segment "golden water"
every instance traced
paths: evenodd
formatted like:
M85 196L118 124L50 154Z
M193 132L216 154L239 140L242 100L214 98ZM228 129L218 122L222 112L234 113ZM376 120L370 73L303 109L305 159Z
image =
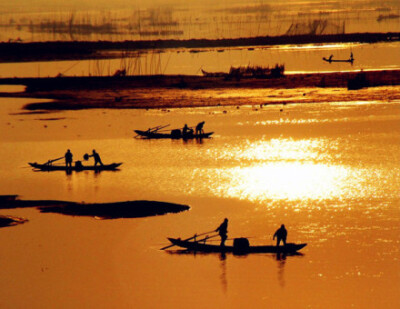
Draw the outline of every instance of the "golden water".
M25 199L52 199L97 202L149 199L188 204L192 208L188 212L141 219L100 220L51 214L41 214L35 209L2 210L1 214L25 217L31 221L20 226L1 229L0 307L48 308L53 307L192 308L350 308L399 308L400 276L400 209L400 102L358 102L269 106L256 110L249 106L170 110L95 110L12 116L26 100L1 99L0 126L1 194L19 194ZM216 228L225 217L229 218L229 237L248 236L252 244L272 244L272 235L282 222L288 227L290 242L308 242L301 255L281 259L269 254L241 256L210 254L179 254L157 250L167 244L166 236L184 237ZM103 162L124 162L119 172L92 173L34 172L26 165L31 161L43 162L63 155L67 148L72 149L75 161L94 148L101 154ZM161 124L179 127L186 123L193 125L202 120L206 120L205 131L215 131L212 139L202 141L134 140L134 129L144 129Z

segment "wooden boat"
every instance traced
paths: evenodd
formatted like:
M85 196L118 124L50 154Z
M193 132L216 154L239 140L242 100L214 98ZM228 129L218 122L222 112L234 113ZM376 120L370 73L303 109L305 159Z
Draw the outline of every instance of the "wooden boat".
M135 133L139 136L146 139L199 139L208 138L215 132L210 132L199 134L193 134L195 133L187 134L183 134L178 130L173 130L169 133L160 133L156 131L150 131L134 130Z
M118 168L122 163L114 163L105 165L91 166L85 166L81 164L77 164L71 167L67 167L63 165L39 164L35 162L36 163L29 163L30 166L37 170L44 171L82 171L86 170L101 171L107 170L111 171L113 170L117 170Z
M223 246L203 243L200 241L194 241L182 240L179 238L167 238L173 245L181 247L186 249L190 251L205 252L231 253L238 254L261 253L275 253L294 254L298 251L308 245L304 243L300 244L288 243L284 246L250 246L248 240L245 238L238 238L234 240L234 246Z
M331 58L333 57L325 58L327 57L323 57L322 59L327 62L330 63L334 62L343 63L349 63L353 64L354 60L353 56L348 59L340 59L336 60Z

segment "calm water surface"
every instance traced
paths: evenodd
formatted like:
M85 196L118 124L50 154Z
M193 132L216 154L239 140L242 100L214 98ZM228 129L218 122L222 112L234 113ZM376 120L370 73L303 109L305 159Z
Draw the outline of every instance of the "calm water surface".
M67 76L108 76L114 74L117 69L126 69L128 75L169 74L202 75L201 69L210 72L229 72L231 66L256 66L271 67L277 64L285 64L285 73L353 71L366 70L383 70L400 69L400 60L398 53L400 42L364 44L355 43L341 44L317 44L295 45L245 47L212 49L208 48L194 50L184 49L156 51L149 51L135 56L115 59L97 60L62 61L15 63L0 63L0 77L53 77L61 74ZM322 61L323 57L329 58L330 55L334 55L334 59L348 59L352 51L355 59L353 65L346 63L329 63Z
M22 216L31 220L24 225L1 229L0 238L3 248L0 252L0 307L62 307L192 308L350 308L399 308L400 276L400 180L400 102L358 102L268 106L257 110L249 106L169 110L96 110L27 115L18 113L27 100L0 99L0 122L1 194L19 194L25 199L53 199L94 202L146 199L189 204L192 210L184 213L141 219L101 220L40 213L34 209L1 210L1 214ZM167 244L166 236L186 237L216 228L225 217L229 217L229 237L248 236L252 244L272 244L272 235L282 222L288 227L290 242L308 242L301 255L283 258L268 254L244 256L168 253L157 249ZM75 161L94 148L100 153L104 162L124 162L120 171L96 174L88 172L70 174L33 172L26 164L30 161L42 162L61 156L67 148L72 149ZM215 131L214 137L201 143L164 140L153 141L134 139L134 130L164 124L179 127L186 123L193 125L202 120L206 120L205 131Z

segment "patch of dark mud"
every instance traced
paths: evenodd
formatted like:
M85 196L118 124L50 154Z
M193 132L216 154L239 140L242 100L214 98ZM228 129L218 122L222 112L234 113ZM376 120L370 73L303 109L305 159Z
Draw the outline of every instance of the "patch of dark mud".
M28 221L27 219L10 216L8 216L0 215L0 228L4 227L13 226L20 224L22 224Z
M52 121L63 120L67 118L65 117L57 117L53 118L37 118L33 120L46 121Z
M9 209L29 207L35 207L44 213L56 213L74 216L90 216L104 219L135 218L162 215L169 213L176 213L191 209L186 205L155 201L130 201L107 203L91 203L91 204L52 200L21 200L16 196L6 195L8 196L0 196L0 209Z
M72 204L60 206L43 207L39 207L41 212L49 212L75 216L88 216L99 217L105 219L128 218L148 217L149 216L162 215L168 213L175 213L190 209L189 206L164 202L150 201L125 201L127 202L106 203L84 204Z
M212 39L164 40L143 40L118 42L108 41L99 41L95 42L87 41L60 41L50 42L10 43L8 42L0 43L0 61L5 62L51 61L60 60L106 59L111 58L120 57L117 52L124 53L127 51L160 50L172 48L190 48L192 53L196 53L200 52L199 48L207 48L244 47L282 45L290 45L318 43L339 43L359 42L364 43L387 42L398 41L400 34L397 32L393 33L358 33L338 34L316 35L295 35L265 36L225 39Z

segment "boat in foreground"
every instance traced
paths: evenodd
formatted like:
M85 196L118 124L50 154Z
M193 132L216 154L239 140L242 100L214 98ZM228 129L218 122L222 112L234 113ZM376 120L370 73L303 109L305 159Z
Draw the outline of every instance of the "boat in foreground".
M186 249L190 251L205 252L230 253L238 254L261 253L275 253L294 254L298 251L308 245L304 243L300 244L288 243L286 245L277 247L278 246L250 246L248 240L245 238L235 238L233 246L223 246L203 243L200 241L194 241L182 240L179 238L167 238L173 245L181 247Z
M77 164L71 167L68 167L64 165L39 164L35 162L36 163L29 163L30 166L37 170L44 171L81 171L88 170L99 171L108 170L112 171L113 170L117 170L118 168L122 163L114 163L105 165L91 166L86 166L79 164Z
M193 134L195 133L187 134L183 134L180 132L173 130L169 133L162 133L150 131L134 130L137 135L143 138L148 139L199 139L208 138L215 132L210 132L199 134Z

